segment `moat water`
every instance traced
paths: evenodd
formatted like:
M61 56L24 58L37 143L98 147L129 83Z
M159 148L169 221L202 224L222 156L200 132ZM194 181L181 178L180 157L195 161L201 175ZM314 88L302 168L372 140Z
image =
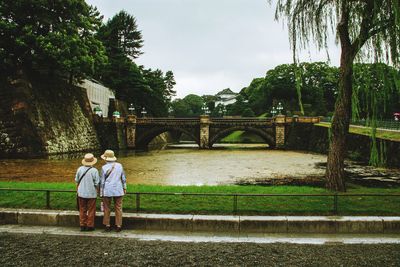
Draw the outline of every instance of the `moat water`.
M123 164L127 178L128 184L159 185L211 185L252 184L271 185L278 184L294 184L323 185L326 161L326 155L297 151L289 151L268 149L265 144L243 144L239 145L217 144L210 150L201 150L194 144L181 144L177 145L171 145L161 148L154 148L146 152L122 151L117 154L118 162ZM81 164L84 153L60 155L45 159L8 159L0 161L0 181L51 182L73 182L76 170ZM400 186L400 169L380 169L358 164L353 162L346 162L348 177L355 182L368 185L391 185ZM99 160L95 167L99 169L104 163L100 158L102 151L94 153Z
M326 156L322 155L303 152L283 151L267 149L264 144L240 145L217 145L211 150L201 150L192 144L171 145L165 149L155 149L145 152L119 152L117 161L123 164L127 177L128 183L133 184L162 185L210 185L255 182L271 178L279 179L286 178L301 178L313 176L323 176L324 169L318 166L326 162ZM74 155L70 155L65 158L57 157L50 159L14 159L0 161L0 181L24 181L47 182L72 182L77 168L79 167L84 153L79 153ZM94 155L99 159L96 166L99 170L104 163L100 158L100 151Z

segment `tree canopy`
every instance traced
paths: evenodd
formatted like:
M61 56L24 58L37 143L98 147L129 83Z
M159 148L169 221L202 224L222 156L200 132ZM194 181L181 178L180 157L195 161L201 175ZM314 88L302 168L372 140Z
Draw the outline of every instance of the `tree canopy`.
M136 19L125 11L121 11L115 15L103 25L100 27L98 34L100 38L107 48L109 54L113 54L122 53L123 55L132 59L138 58L142 53L141 49L143 45L143 39L141 31L139 31L137 26Z
M101 24L101 17L98 11L83 0L48 1L38 0L27 1L21 0L8 1L0 0L0 57L1 61L0 68L3 73L10 75L19 70L29 71L37 70L64 75L68 74L70 78L74 77L78 78L93 74L96 67L104 64L107 60L102 43L96 38L95 34Z

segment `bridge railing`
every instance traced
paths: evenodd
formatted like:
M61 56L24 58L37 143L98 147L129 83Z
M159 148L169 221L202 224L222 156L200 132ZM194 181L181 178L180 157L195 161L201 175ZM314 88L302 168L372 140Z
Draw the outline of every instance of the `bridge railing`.
M141 124L150 124L169 123L199 123L200 119L198 118L154 118L148 117L150 118L138 118L136 119L136 123Z
M144 117L140 118L136 118L136 124L162 124L183 123L185 124L190 123L192 124L200 122L200 117L181 118L169 117ZM256 117L232 117L234 118L226 117L210 117L209 121L213 123L237 123L241 124L246 123L275 123L275 118L269 117L260 118ZM283 123L290 123L294 122L303 123L316 123L320 122L321 118L319 117L306 117L302 116L300 117L284 117ZM94 121L97 123L111 123L113 122L124 123L126 119L124 118L100 118L96 116Z
M241 123L246 122L250 123L255 122L253 123L266 122L273 122L273 118L264 118L246 117L243 117L239 118L211 118L211 122L222 123L220 122L237 123Z
M138 212L164 212L167 210L149 208L148 205L154 202L156 207L163 207L160 203L167 204L171 200L175 206L176 204L175 198L179 198L183 202L194 202L189 198L185 198L190 196L200 198L201 204L201 210L192 209L190 212L205 212L211 213L219 212L219 210L215 210L215 206L210 208L215 202L208 198L222 197L231 199L231 213L236 214L240 213L240 208L245 211L251 210L251 212L265 213L266 212L251 206L256 202L251 200L251 198L265 198L263 199L283 198L283 202L281 201L276 204L276 208L273 208L274 202L272 201L266 203L269 209L268 212L276 214L289 212L286 206L289 205L288 199L295 198L296 208L292 212L298 213L302 211L296 207L304 205L312 203L312 211L304 209L304 213L311 213L315 214L328 213L336 215L340 213L340 202L349 203L349 198L357 200L357 204L362 208L368 207L369 200L368 197L383 198L389 199L391 205L395 202L399 204L400 194L350 194L346 193L342 194L335 193L327 194L251 194L229 193L196 193L162 192L127 192L124 208ZM0 188L0 203L9 203L16 205L14 201L7 201L11 196L6 192L18 192L22 194L25 192L32 192L40 194L44 194L45 203L42 207L49 209L53 207L51 204L52 199L50 194L69 194L69 198L61 197L57 197L57 208L72 208L76 203L72 198L77 195L75 190L32 189L10 188ZM145 196L151 196L152 200L146 202L147 206L144 209L141 203ZM354 203L350 203L357 212L359 208ZM400 215L400 210L398 207L393 214ZM284 202L285 210L279 210ZM22 199L21 196L14 196L15 198ZM22 208L20 206L10 206L16 208ZM311 199L310 203L304 200ZM218 205L219 209L224 208ZM375 215L377 210L373 210ZM161 203L159 199L163 199ZM226 210L221 211L226 213Z

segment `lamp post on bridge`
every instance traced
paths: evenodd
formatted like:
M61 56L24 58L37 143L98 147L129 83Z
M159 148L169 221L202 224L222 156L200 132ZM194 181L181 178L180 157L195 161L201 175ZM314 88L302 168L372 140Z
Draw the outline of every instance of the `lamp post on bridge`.
M210 112L206 103L204 103L202 107L203 115L209 115Z
M145 118L147 113L146 109L145 108L144 106L141 111L142 117Z
M273 116L274 118L277 113L277 108L276 110L275 106L273 106L270 112L272 114L272 118Z
M282 115L283 106L281 102L279 102L277 107L276 108L278 112L278 115Z
M134 103L130 103L128 110L129 110L129 114L131 115L135 115L135 108L133 104Z
M96 115L100 117L103 117L103 113L100 107L101 106L96 106L94 109L95 116Z

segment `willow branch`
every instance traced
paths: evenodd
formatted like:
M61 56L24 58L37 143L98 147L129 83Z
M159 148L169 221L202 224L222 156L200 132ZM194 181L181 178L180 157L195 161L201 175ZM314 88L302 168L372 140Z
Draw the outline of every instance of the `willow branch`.
M373 16L373 12L375 8L381 8L378 6L374 6L374 1L372 0L368 0L370 1L367 1L363 12L363 16L358 36L354 41L352 45L353 52L356 54L365 43L372 35L370 35L370 29L372 28Z

